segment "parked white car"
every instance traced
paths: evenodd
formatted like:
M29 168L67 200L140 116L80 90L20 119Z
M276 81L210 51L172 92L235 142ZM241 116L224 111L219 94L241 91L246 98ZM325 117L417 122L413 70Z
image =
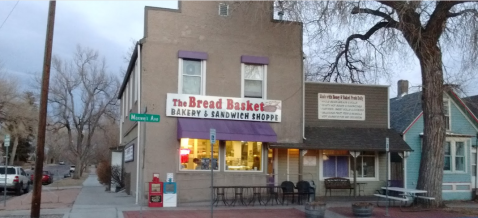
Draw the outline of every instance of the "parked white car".
M70 168L70 173L73 173L75 170L75 165L71 165Z
M31 182L30 184L30 179L22 168L18 166L7 166L6 171L7 171L5 174L5 166L0 166L0 191L4 191L5 186L8 192L9 191L16 191L14 192L18 195L22 195L21 194L22 189L24 193L28 193L30 188ZM5 182L6 179L6 184Z

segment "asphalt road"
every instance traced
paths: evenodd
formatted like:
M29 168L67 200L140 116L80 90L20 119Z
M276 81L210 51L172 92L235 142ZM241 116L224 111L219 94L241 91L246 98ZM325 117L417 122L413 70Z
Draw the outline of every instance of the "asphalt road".
M63 179L65 174L69 174L70 165L65 165L49 164L45 164L43 168L44 170L49 171L52 173L53 173L53 181L57 181ZM14 192L7 192L6 197L7 200L15 196ZM3 202L5 197L4 196L3 190L0 191L2 191L0 194L0 202ZM33 170L29 169L25 169L25 172L28 174L33 174L34 172ZM32 187L31 185L30 190L31 192Z

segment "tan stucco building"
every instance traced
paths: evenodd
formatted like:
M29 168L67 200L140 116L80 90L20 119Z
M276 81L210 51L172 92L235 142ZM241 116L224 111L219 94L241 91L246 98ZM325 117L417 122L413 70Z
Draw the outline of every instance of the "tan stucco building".
M161 180L166 181L166 173L173 173L177 183L178 202L209 200L210 173L208 164L210 159L209 128L217 128L217 142L214 146L215 185L242 185L265 184L273 170L277 153L268 147L270 142L302 143L302 86L302 24L273 20L272 2L231 2L226 4L218 2L188 2L179 2L179 10L145 7L145 32L134 52L122 86L120 98L122 103L121 144L125 146L125 167L127 192L135 195L138 187L147 193L146 182L152 181L152 173L159 173ZM130 122L128 115L139 112L144 113L161 115L160 122ZM138 167L143 169L143 176L137 176Z

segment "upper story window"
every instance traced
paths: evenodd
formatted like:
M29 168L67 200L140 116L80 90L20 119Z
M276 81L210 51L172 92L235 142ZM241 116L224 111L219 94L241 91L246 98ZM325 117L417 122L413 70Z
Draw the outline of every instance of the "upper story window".
M178 52L179 61L178 94L184 94L205 95L206 73L206 65L207 53L202 52L182 51Z
M266 57L246 56L242 56L241 59L242 64L241 65L241 72L242 84L241 89L242 89L241 93L241 97L248 98L258 98L267 99L267 66L269 63L269 59Z
M256 65L244 64L244 87L243 96L247 98L263 98L264 94L264 70L265 66L263 65Z
M451 130L450 119L450 102L449 98L444 98L443 103L444 118L445 126L447 131Z

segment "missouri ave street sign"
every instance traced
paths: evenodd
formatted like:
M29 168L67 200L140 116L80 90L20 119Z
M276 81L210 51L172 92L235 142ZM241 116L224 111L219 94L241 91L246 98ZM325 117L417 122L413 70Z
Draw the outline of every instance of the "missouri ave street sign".
M160 115L152 114L144 114L130 113L130 117L129 115L130 121L143 122L160 122Z

